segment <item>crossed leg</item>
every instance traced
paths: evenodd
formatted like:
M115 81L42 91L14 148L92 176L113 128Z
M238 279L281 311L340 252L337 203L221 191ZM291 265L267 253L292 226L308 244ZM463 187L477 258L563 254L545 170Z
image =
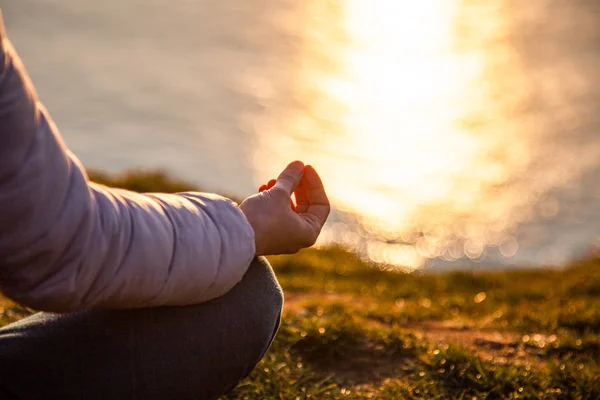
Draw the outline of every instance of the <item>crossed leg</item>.
M180 307L164 307L130 310L90 310L69 314L39 313L0 329L0 399L16 399L214 399L231 390L251 371L264 355L273 339L279 323L283 299L282 291L268 262L262 257L253 261L241 282L224 296L199 305Z

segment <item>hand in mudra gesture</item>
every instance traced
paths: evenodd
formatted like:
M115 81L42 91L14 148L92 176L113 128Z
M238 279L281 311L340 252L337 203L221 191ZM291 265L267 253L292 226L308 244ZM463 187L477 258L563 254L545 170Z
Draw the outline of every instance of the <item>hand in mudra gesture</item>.
M330 204L319 176L312 166L305 166L301 161L294 161L285 168L276 180L271 180L268 184L260 186L259 193L249 197L241 203L240 208L247 218L255 233L256 255L292 254L303 248L312 246L316 241L330 212ZM297 205L291 203L291 194L295 195Z

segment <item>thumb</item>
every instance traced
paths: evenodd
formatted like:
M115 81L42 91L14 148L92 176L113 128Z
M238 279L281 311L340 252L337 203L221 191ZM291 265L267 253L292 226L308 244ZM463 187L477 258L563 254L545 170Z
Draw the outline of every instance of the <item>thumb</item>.
M287 166L280 174L277 179L275 186L283 189L291 196L295 189L299 183L302 177L304 165L301 161L294 161Z

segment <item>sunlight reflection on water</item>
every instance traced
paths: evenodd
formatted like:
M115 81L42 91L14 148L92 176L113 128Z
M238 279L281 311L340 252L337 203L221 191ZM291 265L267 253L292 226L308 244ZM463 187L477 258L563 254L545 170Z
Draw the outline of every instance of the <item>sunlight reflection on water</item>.
M328 227L320 243L336 243L359 249L373 260L413 269L423 266L428 259L437 258L452 261L465 257L475 261L483 259L491 246L503 257L513 257L520 247L514 231L520 223L529 222L536 206L546 218L552 218L558 212L556 200L541 201L548 191L583 172L598 156L598 145L573 164L566 160L541 170L535 169L548 162L543 149L557 132L544 113L520 113L529 106L541 107L533 98L539 93L514 44L509 41L509 11L500 3L493 7L466 6L457 1L435 0L412 2L352 0L344 2L341 11L334 2L327 5L339 19L337 26L328 18L307 18L305 51L305 65L299 74L299 94L311 101L309 111L291 112L283 121L284 127L270 125L268 117L259 130L265 132L263 145L278 150L270 168L283 164L291 155L314 163L322 174L337 208L359 216L348 218L341 216ZM554 92L565 94L564 82L551 75L544 83ZM586 89L581 86L582 92L556 100L555 109L573 109L568 101L583 94ZM323 24L336 33L325 37L310 33L324 31ZM319 10L308 15L321 15L329 10L320 3ZM578 74L566 65L560 73ZM276 129L287 132L285 136L270 134ZM258 155L266 150L259 146ZM562 151L552 155L563 157Z
M2 5L10 36L25 61L40 94L61 129L69 146L88 165L113 172L133 167L162 168L211 190L243 197L270 178L293 158L313 164L321 172L335 209L319 242L347 245L376 261L414 269L429 263L473 262L557 264L598 245L600 186L600 77L600 2L591 0L424 0L410 2L393 0L254 0L250 2L174 1L142 0L87 2L76 0L21 0Z

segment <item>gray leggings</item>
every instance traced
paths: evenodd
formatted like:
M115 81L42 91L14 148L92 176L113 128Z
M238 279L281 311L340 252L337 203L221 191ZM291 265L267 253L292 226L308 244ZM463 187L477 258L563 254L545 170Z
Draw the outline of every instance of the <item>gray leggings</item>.
M214 399L231 390L250 373L268 349L279 324L283 300L282 291L266 259L260 258L254 260L240 283L224 296L199 305L180 307L166 307L132 310L91 310L69 314L40 313L0 329L0 399Z

